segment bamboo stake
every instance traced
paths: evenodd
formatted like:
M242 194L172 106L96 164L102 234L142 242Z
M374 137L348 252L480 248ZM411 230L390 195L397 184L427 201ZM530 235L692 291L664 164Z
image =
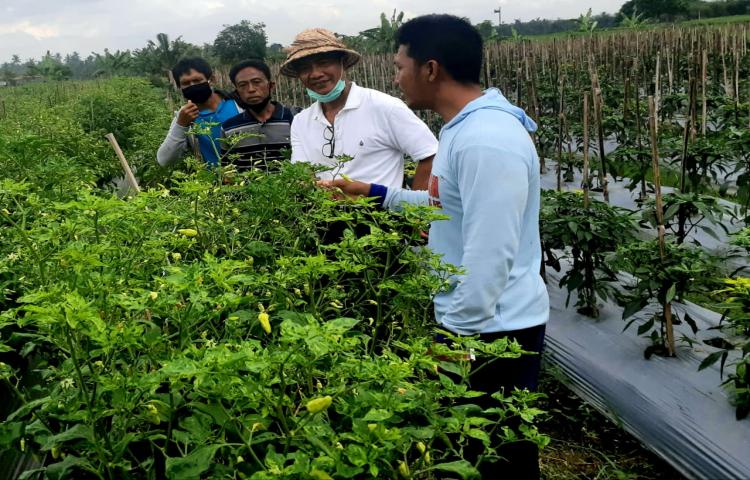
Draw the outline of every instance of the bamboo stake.
M584 207L589 208L589 133L588 128L589 106L589 93L585 91L583 101L583 177Z
M722 36L721 51L722 69L725 94L731 98L733 96L731 91L732 89L729 82L727 72L726 62L725 55L725 44Z
M629 115L628 114L629 97L630 89L630 79L628 74L626 72L626 77L624 81L624 89L623 112L623 125L625 126L625 130L627 133L627 124Z
M673 57L672 52L669 48L667 51L667 62L668 74L669 92L670 94L674 93L674 55Z
M656 66L654 78L654 86L655 92L654 96L656 129L658 135L659 123L659 117L661 97L661 54L661 50L657 53L656 60Z
M688 148L691 140L690 132L693 127L693 111L695 107L694 99L696 95L696 82L694 78L691 77L689 87L689 96L688 113L684 129L683 148L682 152L681 167L680 183L679 185L680 193L686 193L686 165Z
M738 113L740 100L739 76L740 62L739 56L736 49L736 43L733 49L733 56L735 61L734 70L734 74L735 110L735 120L737 120Z
M485 88L489 88L491 84L490 77L490 67L489 54L485 54L484 72Z
M559 91L560 92L558 116L559 122L559 126L557 146L557 166L556 170L557 178L557 191L562 192L562 158L563 146L564 124L564 103L565 81L564 73L559 74L559 82L560 86Z
M601 88L599 88L597 79L597 87L594 92L595 121L597 122L599 151L600 161L599 180L605 202L609 203L608 181L607 176L606 157L604 147L604 134L602 108L602 97Z
M656 128L656 113L655 104L653 96L648 96L649 110L649 121L652 153L653 179L656 201L656 214L658 226L658 239L660 251L660 256L663 262L666 258L665 238L666 234L664 223L663 201L661 189L659 159ZM671 302L665 302L664 306L664 314L666 326L667 344L668 351L670 356L675 356L674 332L672 318Z
M636 130L636 141L638 154L638 158L641 169L640 192L640 199L645 200L647 196L645 177L646 170L645 161L641 153L643 144L642 146L641 122L642 122L640 110L640 80L637 59L634 67L636 84L635 87L635 100L636 112L635 116Z
M702 56L702 77L701 81L702 99L702 110L701 129L701 133L704 138L706 134L707 122L707 96L706 92L707 84L707 70L708 62L707 51L703 49Z
M120 162L125 173L126 179L132 188L138 193L140 192L140 188L136 179L116 139L112 133L109 133L104 136L106 137L112 146Z

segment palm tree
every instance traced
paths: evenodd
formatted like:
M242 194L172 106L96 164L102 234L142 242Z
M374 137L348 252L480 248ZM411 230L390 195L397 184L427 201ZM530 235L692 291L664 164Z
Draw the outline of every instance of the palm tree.
M594 18L590 7L585 15L580 15L577 21L578 25L578 30L582 32L592 33L599 23Z
M105 48L104 55L94 53L95 59L98 69L94 75L97 76L106 75L113 76L122 75L128 72L132 65L132 56L129 50L123 51L117 50L114 54Z
M623 17L621 22L621 26L630 29L638 29L643 27L648 23L648 19L644 19L644 14L637 11L637 7L634 7L632 14L629 16L623 13Z
M136 62L142 70L155 74L162 74L168 77L171 83L174 83L171 72L171 68L179 61L179 59L187 54L198 53L198 48L183 41L181 36L171 42L166 33L159 33L156 37L156 41L149 40L145 48L135 51L134 57Z
M385 13L381 13L380 20L380 26L360 32L360 35L366 39L370 47L374 53L391 53L393 50L395 33L398 29L403 24L404 12L402 11L397 14L395 8L390 19L387 18Z
M48 51L39 63L35 63L31 59L27 64L27 74L33 76L40 76L47 80L66 80L72 77L72 72L70 68L56 60L54 56Z
M5 63L0 70L0 77L7 85L14 86L16 81L16 77L10 65Z

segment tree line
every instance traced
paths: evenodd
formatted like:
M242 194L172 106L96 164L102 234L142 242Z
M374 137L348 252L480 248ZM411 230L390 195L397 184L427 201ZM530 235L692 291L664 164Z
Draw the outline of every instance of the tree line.
M180 37L171 40L166 33L159 33L141 49L94 52L84 57L78 52L64 55L49 52L39 60L31 59L23 61L17 54L0 66L0 80L10 85L31 79L87 79L105 76L124 76L133 75L150 77L154 83L165 84L169 79L169 69L181 58L187 56L202 56L217 65L230 65L246 58L280 59L284 57L283 46L277 43L269 45L264 23L243 20L237 24L224 26L212 43L197 45L185 41ZM535 19L525 22L518 20L500 25L488 20L475 25L486 41L499 41L503 39L577 31L589 31L616 27L639 28L650 23L750 14L750 0L628 0L616 14L602 13L594 15L590 9L576 19ZM379 25L362 31L355 35L340 35L349 46L363 53L387 53L393 51L392 41L395 32L404 21L404 13L393 10L391 16L381 13Z
M276 44L268 45L264 24L244 20L237 24L224 26L212 43L197 45L185 41L180 37L171 40L166 33L158 33L155 39L149 40L143 48L131 50L120 50L112 51L106 49L101 53L93 52L84 58L78 51L63 56L59 53L52 54L49 50L40 60L28 59L23 63L18 55L13 55L10 61L3 63L0 69L0 80L10 84L18 83L31 78L40 78L54 80L77 79L87 79L105 76L123 76L134 75L151 77L154 82L161 83L168 81L170 68L181 58L188 56L202 56L217 64L229 65L246 58L264 58L282 54L282 45Z

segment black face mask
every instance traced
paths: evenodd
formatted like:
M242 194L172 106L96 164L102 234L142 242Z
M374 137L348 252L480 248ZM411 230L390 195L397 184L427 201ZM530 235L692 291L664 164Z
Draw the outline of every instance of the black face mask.
M260 103L252 105L247 104L247 108L257 114L261 113L267 106L270 102L271 101L271 97L270 95L260 102Z
M182 93L185 98L197 104L201 104L207 101L211 96L213 92L211 87L207 81L202 83L193 85L182 89Z

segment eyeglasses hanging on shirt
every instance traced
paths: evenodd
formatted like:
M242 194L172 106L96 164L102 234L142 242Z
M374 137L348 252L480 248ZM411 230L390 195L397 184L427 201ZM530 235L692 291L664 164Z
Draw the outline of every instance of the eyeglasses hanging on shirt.
M334 158L335 143L334 126L326 126L323 134L326 141L322 147L322 154L326 157L330 159Z

